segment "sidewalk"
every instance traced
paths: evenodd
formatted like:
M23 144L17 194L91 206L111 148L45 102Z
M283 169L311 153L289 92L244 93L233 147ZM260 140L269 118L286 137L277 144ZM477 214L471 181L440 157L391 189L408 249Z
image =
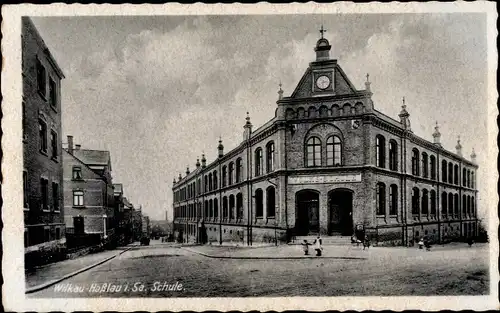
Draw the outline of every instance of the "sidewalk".
M180 247L183 249L206 257L226 259L299 259L316 258L314 249L310 248L309 255L304 255L301 245L287 245L256 247L242 247L220 246L206 246ZM362 247L340 246L324 246L323 255L319 258L336 259L367 259L370 253L369 250L363 250Z
M112 250L108 250L97 253L87 255L77 258L49 264L37 268L32 272L26 272L25 277L26 285L26 293L34 292L47 287L69 277L73 276L92 267L94 267L111 259L121 254L135 246L137 244L130 244L130 245Z

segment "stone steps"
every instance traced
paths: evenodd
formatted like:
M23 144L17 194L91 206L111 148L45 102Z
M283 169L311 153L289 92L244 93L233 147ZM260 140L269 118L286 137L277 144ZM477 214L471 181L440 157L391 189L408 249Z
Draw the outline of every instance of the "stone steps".
M323 246L324 245L351 245L351 236L345 236L335 235L333 236L323 236L321 237ZM310 236L299 236L295 237L293 241L289 244L293 244L297 245L302 244L304 240L308 240L306 241L311 244L316 240L317 236L312 235Z

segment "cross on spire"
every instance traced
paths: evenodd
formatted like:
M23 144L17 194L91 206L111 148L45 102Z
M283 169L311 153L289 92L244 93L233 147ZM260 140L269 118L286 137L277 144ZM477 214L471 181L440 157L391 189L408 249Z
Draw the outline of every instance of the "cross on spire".
M323 37L324 33L328 30L324 29L323 25L321 25L321 29L319 30L321 34L321 38L323 39Z

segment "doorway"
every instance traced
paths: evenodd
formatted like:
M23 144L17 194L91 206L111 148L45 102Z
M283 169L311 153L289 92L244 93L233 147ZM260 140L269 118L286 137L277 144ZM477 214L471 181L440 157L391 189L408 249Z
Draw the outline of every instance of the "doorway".
M312 190L304 190L296 193L296 224L295 222L296 235L301 236L319 233L319 192Z
M352 214L353 192L347 189L335 189L337 190L330 191L328 195L329 209L329 234L334 235L351 236L353 233L353 221Z

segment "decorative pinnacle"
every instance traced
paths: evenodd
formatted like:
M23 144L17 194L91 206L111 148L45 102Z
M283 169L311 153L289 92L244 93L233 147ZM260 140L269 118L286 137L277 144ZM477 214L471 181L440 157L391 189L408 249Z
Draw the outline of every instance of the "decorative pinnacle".
M367 73L366 76L366 82L369 82L369 73Z
M279 90L278 92L279 96L279 100L280 100L284 97L283 96L282 84L280 80L279 86Z

